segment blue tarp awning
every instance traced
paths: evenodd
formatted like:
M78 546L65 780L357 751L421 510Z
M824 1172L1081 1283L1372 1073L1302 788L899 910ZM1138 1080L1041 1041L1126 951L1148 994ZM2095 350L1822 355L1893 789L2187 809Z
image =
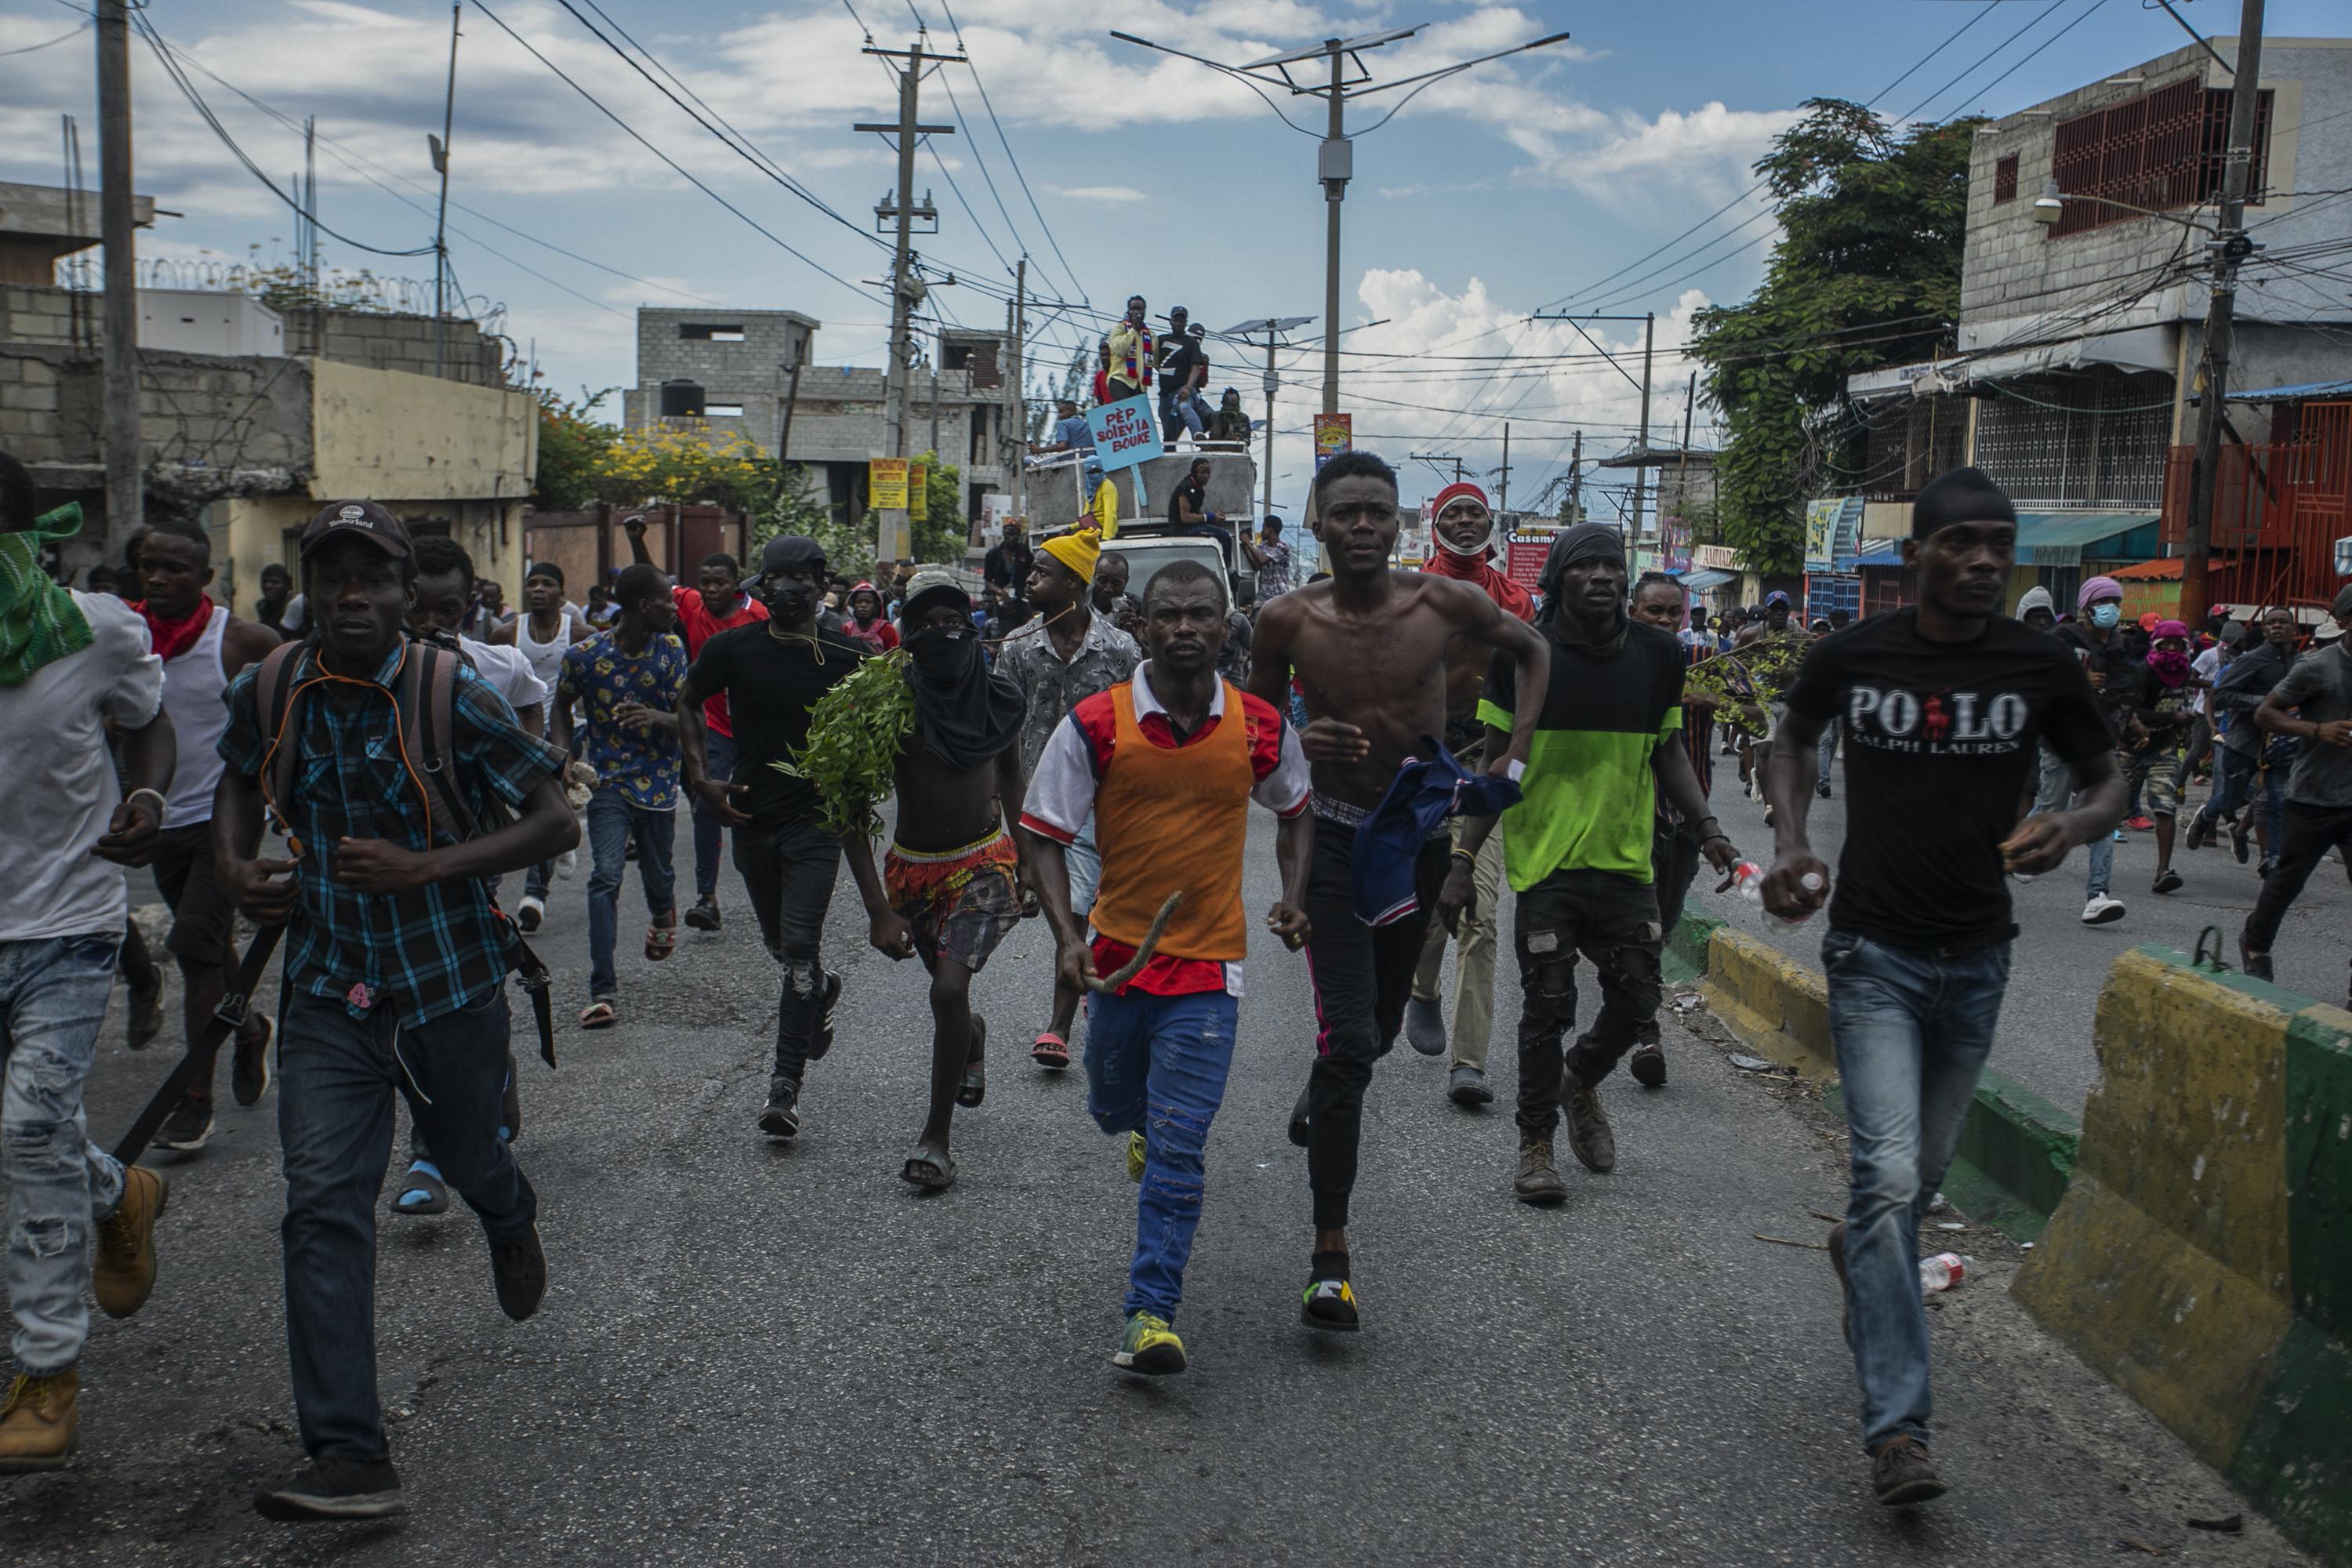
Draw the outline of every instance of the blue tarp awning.
M1859 555L1853 563L1857 570L1864 568L1896 568L1903 564L1899 547L1881 549Z
M2230 392L2225 401L2232 403L2266 404L2284 402L2352 397L2352 379L2302 384L2253 390ZM2201 395L2192 393L2187 401L2193 404L2201 402Z
M2033 566L2079 566L2086 557L2103 561L2141 561L2156 555L2158 514L2131 512L2020 512L2016 563Z
M1685 591L1695 593L1711 591L1738 581L1738 574L1721 570L1708 569L1691 574L1682 581Z

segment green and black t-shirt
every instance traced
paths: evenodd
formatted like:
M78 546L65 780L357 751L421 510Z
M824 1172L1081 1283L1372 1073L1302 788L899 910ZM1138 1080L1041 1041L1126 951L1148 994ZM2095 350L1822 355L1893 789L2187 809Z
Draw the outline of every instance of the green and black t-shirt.
M1552 627L1539 627L1550 656L1549 680L1521 784L1524 799L1502 816L1507 878L1514 890L1524 892L1562 868L1608 871L1647 885L1653 879L1651 852L1654 813L1652 755L1661 742L1679 731L1686 655L1673 633L1632 621L1622 642L1610 653L1558 639ZM1498 654L1492 662L1479 711L1484 722L1506 732L1515 724L1517 666L1511 656Z

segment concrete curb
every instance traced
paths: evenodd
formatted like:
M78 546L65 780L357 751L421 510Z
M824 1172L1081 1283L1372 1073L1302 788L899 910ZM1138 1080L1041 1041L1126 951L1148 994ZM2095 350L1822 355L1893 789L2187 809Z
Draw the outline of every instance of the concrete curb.
M2081 1124L2059 1108L1997 1071L1985 1071L1943 1190L1963 1212L2022 1241L2038 1240L2073 1176ZM1706 917L1685 915L1669 942L1669 952L1705 951L1706 966L1698 985L1712 1013L1758 1054L1791 1064L1801 1076L1822 1085L1826 1100L1842 1110L1834 1049L1829 1030L1826 981L1818 970Z
M2101 993L2095 1028L2103 1073L2085 1111L2077 1173L2012 1290L2036 1319L2172 1429L2301 1544L2333 1562L2352 1563L2352 1014L2242 976L2201 969L2176 951L2146 944L2118 957Z

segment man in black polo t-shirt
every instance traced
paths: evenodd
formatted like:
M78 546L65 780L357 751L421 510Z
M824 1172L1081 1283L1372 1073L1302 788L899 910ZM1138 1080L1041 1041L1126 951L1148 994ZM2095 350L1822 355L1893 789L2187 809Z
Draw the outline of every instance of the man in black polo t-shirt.
M1945 473L1918 494L1903 561L1919 573L1919 605L1874 616L1813 645L1790 689L1767 771L1779 854L1762 890L1769 910L1800 921L1823 905L1831 876L1805 837L1821 736L1834 719L1845 742L1850 817L1822 949L1832 1036L1852 1135L1847 1218L1830 1232L1830 1255L1845 1291L1848 1337L1864 1397L1864 1436L1878 1500L1891 1506L1928 1500L1946 1489L1927 1457L1928 1350L1916 1261L1917 1226L1948 1166L1992 1041L2015 935L2006 874L2052 871L2072 847L2103 838L2122 816L2126 799L2109 731L2084 672L2064 645L1999 613L2015 554L2016 516L2007 497L1976 468ZM2073 770L2076 808L2020 819L2032 794L2042 741Z

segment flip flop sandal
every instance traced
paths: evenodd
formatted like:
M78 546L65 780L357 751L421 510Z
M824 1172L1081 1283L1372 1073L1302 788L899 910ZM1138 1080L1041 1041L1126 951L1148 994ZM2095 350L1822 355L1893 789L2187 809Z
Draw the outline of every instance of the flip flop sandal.
M600 1029L613 1027L617 1022L617 1011L610 1001L599 999L582 1011L579 1016L579 1026L583 1029Z
M450 1202L447 1188L436 1167L431 1162L419 1160L412 1164L392 1207L394 1214L410 1216L425 1216L439 1215L446 1211Z
M651 925L646 934L644 952L648 960L657 962L667 959L674 952L677 941L676 916L674 910L670 916L671 925Z
M986 1090L983 1053L986 1034L984 1019L975 1014L971 1019L973 1042L955 1099L958 1105L967 1109L977 1108L983 1102Z
M925 1192L940 1192L952 1186L956 1178L955 1162L944 1150L935 1151L927 1145L918 1145L904 1163L901 1173L902 1178Z
M1032 1061L1049 1070L1065 1070L1070 1066L1070 1053L1066 1039L1050 1031L1040 1033L1033 1046Z

